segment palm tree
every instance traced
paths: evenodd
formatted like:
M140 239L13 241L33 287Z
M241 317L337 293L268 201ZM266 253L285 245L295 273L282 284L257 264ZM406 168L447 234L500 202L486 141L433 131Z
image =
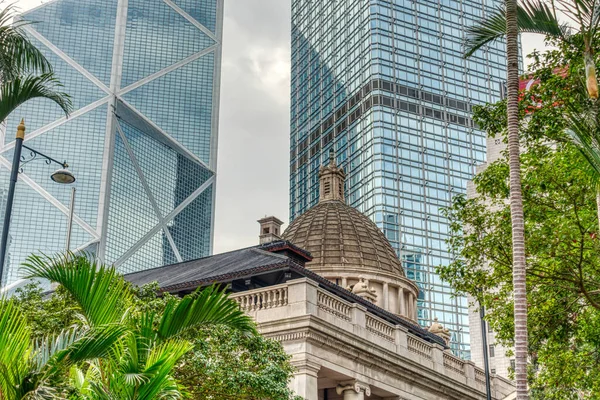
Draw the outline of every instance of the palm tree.
M512 229L513 267L515 343L515 380L517 388L517 400L525 400L529 399L527 385L527 349L528 345L527 328L527 305L525 247L524 220L520 166L519 111L519 73L518 58L519 54L517 14L517 0L506 0L506 42L507 64L507 119L510 187L510 202Z
M15 8L14 4L9 4L0 13L0 122L4 121L10 113L14 111L18 106L33 98L46 98L57 104L67 116L72 111L72 103L70 97L65 93L61 91L62 86L53 73L52 67L45 56L26 38L22 28L29 23L22 20L12 23L15 16Z
M557 10L561 12L574 23L583 38L583 47L582 51L584 62L586 95L594 102L598 97L598 86L594 55L593 41L600 25L600 3L596 0L550 0L549 4L540 0L506 0L506 10L499 9L479 24L468 29L466 56L470 56L485 44L506 36L508 65L507 95L508 131L510 174L510 192L513 238L513 277L515 309L515 340L517 400L527 399L527 306L525 272L526 268L524 245L524 225L520 179L518 124L518 32L526 32L544 34L567 42L573 30L566 24L560 22L557 16ZM580 114L567 107L566 120L575 141L595 172L595 178L600 184L600 162L600 149L597 135L594 140L591 135L594 127L589 124L597 117L582 119ZM597 197L598 218L600 223L600 193Z
M507 70L507 122L509 163L510 201L512 231L514 306L515 342L515 380L517 388L517 400L524 400L529 399L527 385L527 349L528 345L527 330L527 303L524 218L520 166L519 113L519 71L518 58L519 46L518 42L519 28L518 20L522 23L523 17L516 0L506 0L505 9L494 14L480 25L470 29L470 35L467 40L467 47L466 57L471 55L484 44L501 37L506 37Z
M32 341L32 333L23 314L14 300L0 300L0 399L5 400L32 399L50 399L61 395L61 384L64 380L63 372L76 363L105 357L125 331L124 327L113 325L95 329L73 328L67 329L53 337L49 337L37 342Z
M125 332L112 348L109 356L89 361L85 365L72 367L71 376L73 384L84 398L95 399L148 400L159 398L180 398L182 391L171 372L182 356L192 349L191 343L181 338L182 334L195 327L210 324L219 324L251 334L256 334L256 327L252 320L242 312L236 302L228 298L227 294L212 286L179 299L173 298L168 299L163 313L159 315L152 312L140 311L131 306L133 295L124 279L116 273L115 269L100 265L87 258L69 254L53 259L32 255L24 265L29 277L46 279L61 284L71 295L81 310L83 329L103 329L110 326L125 326Z

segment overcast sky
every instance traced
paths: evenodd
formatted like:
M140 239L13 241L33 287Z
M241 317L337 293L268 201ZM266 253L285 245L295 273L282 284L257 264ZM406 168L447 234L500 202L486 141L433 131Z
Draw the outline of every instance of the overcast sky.
M289 123L290 35L290 0L225 0L222 76L220 118L215 241L214 252L218 253L257 244L259 228L256 220L266 215L274 215L287 222L289 215L288 207ZM540 50L544 48L543 38L533 35L525 35L522 40L525 55L535 48ZM38 6L42 0L16 0L23 11Z

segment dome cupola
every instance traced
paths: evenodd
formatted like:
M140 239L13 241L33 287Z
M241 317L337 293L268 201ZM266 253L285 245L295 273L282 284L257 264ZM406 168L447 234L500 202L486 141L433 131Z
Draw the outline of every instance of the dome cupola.
M411 319L416 319L416 300L418 293L418 287L406 277L400 261L392 247L383 233L374 222L354 208L345 204L344 195L345 172L337 166L331 151L329 164L322 167L319 173L320 183L320 195L318 204L294 220L284 232L281 237L310 252L313 259L306 267L391 312L405 316Z

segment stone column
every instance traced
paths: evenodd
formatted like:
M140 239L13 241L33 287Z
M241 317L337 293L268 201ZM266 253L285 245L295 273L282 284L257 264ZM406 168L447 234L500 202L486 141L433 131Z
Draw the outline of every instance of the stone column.
M408 316L405 303L404 294L404 290L401 286L398 289L398 303L399 309L398 313L403 316Z
M409 292L409 294L408 299L409 303L408 307L409 311L408 317L411 319L416 319L415 316L415 298L413 293L411 292Z
M343 395L343 400L364 400L365 396L371 396L371 391L369 385L363 382L357 381L341 382L336 388L336 393L339 395Z
M383 309L388 310L389 304L389 287L387 282L386 282L384 283L383 284L382 301L381 305Z
M297 369L290 383L290 387L294 392L297 395L306 400L318 400L318 378L317 380L318 373L321 367L319 364L306 360L300 360L296 361L292 361L292 365Z

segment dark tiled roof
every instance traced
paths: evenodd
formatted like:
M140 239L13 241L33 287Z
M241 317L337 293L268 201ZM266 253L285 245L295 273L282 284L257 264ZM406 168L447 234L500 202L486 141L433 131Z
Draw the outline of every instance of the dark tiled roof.
M178 288L199 286L207 282L216 282L234 278L240 274L247 275L254 271L269 270L287 264L291 260L286 256L263 250L258 247L252 247L190 261L165 266L125 275L126 279L134 284L139 286L156 281L164 292Z
M288 249L301 256L304 261L307 262L311 261L313 258L311 254L307 251L295 245L289 241L283 240L279 240L273 242L267 243L260 246L261 249L268 251L279 251Z

